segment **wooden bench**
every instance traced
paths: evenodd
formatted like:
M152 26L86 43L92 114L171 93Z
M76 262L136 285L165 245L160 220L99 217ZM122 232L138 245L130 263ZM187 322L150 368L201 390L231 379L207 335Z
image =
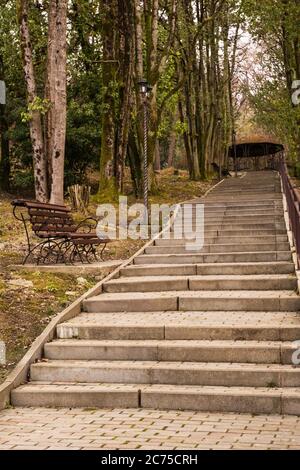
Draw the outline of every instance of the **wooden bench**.
M16 219L23 222L25 230L28 248L28 252L23 262L24 265L30 257L36 258L37 264L49 262L53 263L69 263L73 264L77 261L84 263L90 263L92 259L97 261L97 247L103 244L100 256L103 260L103 253L106 246L110 239L101 239L97 236L96 229L98 221L93 218L87 218L76 224L71 214L71 210L65 206L41 203L33 201L17 199L12 201L13 213ZM35 235L40 241L34 244L30 235L30 227Z

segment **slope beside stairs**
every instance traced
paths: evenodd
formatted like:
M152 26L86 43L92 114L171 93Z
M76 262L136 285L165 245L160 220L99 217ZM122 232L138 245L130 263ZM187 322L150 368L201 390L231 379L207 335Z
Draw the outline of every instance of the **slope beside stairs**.
M205 243L203 249L193 252L186 250L185 240L159 239L141 255L135 258L134 263L122 270L119 278L105 282L103 294L85 300L83 312L70 321L57 325L57 339L45 345L43 360L31 366L29 382L12 391L11 400L14 406L93 407L135 407L300 415L300 367L292 364L292 357L296 347L292 343L300 338L300 298L297 293L297 281L285 224L280 180L277 172L249 172L245 177L228 179L214 189L206 198L193 201L194 206L205 203ZM193 215L191 211L190 222L192 227Z

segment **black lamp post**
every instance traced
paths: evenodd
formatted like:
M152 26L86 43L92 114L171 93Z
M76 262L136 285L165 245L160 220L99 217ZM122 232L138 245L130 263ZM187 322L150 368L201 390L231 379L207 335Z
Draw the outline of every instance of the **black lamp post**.
M233 130L232 137L232 141L234 153L234 165L235 177L237 177L237 153L236 136L236 132L237 131Z
M221 129L222 117L220 116L218 116L217 121L218 137L220 144L221 142ZM219 180L221 180L222 176L222 162L221 149L221 145L219 145Z
M143 172L143 191L144 205L148 212L149 207L148 198L148 99L149 93L152 89L148 83L146 79L141 79L138 83L140 91L142 97L143 109L144 116L143 121L144 138L143 145L144 149ZM148 223L147 213L145 210L145 223L149 224Z

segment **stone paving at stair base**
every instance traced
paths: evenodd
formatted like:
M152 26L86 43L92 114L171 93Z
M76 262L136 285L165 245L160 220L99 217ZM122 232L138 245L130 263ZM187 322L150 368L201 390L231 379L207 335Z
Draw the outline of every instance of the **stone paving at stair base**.
M9 449L19 450L23 449L44 450L67 449L114 450L118 449L165 450L213 449L226 450L250 449L254 450L275 449L300 449L300 417L291 416L267 415L255 416L247 414L186 412L176 411L160 411L144 409L116 409L112 410L74 409L19 408L3 410L0 414L0 450Z

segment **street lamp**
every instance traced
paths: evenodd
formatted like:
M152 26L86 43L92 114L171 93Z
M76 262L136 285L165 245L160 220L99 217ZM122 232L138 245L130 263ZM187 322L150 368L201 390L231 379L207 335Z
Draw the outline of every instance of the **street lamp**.
M235 177L237 177L237 153L236 136L236 132L237 131L233 130L232 135L232 141L234 153L234 165Z
M144 150L143 173L143 192L145 212L145 223L149 224L148 223L148 219L147 215L149 206L148 201L148 99L149 93L153 87L150 87L146 79L141 79L138 83L140 91L142 98L144 117L143 122L144 138L143 142Z
M147 80L143 78L144 79L141 79L138 83L138 84L140 88L140 92L143 96L147 94L148 92L148 85L149 87Z
M222 164L221 151L220 144L218 145L219 161L219 180L221 180L222 176ZM219 115L217 118L217 122L218 136L219 142L221 142L221 130L222 116Z

